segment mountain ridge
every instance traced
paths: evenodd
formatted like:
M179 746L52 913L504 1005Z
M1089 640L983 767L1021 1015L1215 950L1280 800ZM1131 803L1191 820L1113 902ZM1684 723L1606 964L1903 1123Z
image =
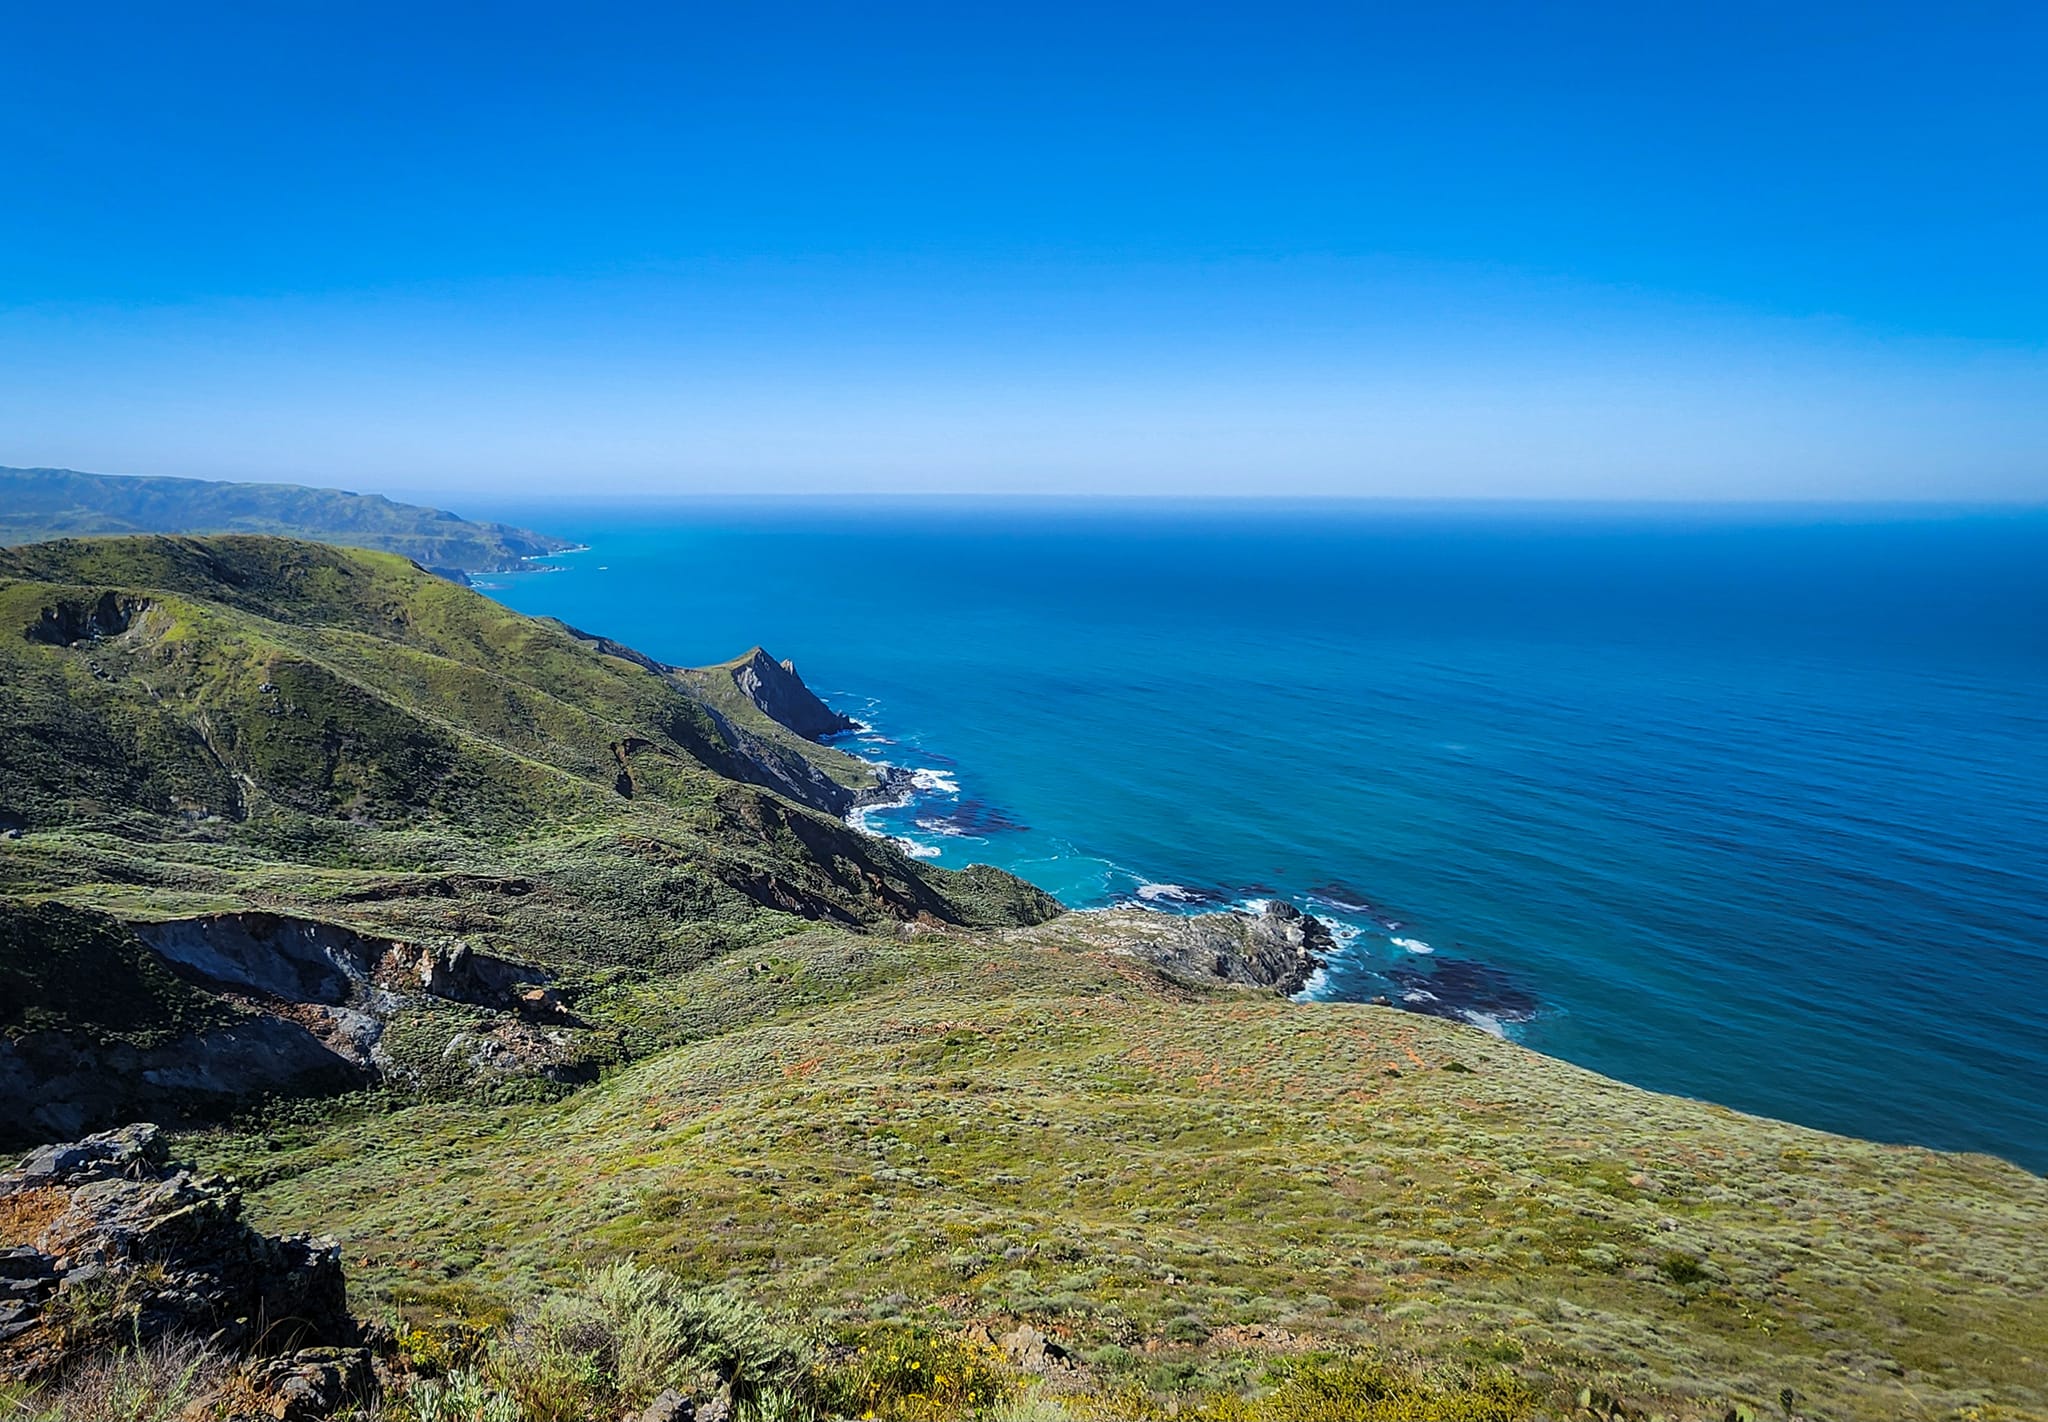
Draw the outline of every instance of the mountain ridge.
M575 547L567 540L502 523L468 520L446 511L348 491L287 484L219 481L161 476L92 474L71 469L0 467L0 544L34 543L62 537L132 534L263 534L300 537L397 553L458 582L473 574L521 570L532 560Z

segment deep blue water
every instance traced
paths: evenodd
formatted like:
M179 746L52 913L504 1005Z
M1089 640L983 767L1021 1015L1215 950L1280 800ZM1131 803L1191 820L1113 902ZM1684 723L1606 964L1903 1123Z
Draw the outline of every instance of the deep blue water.
M872 821L946 863L1003 864L1076 904L1284 896L1333 919L1350 942L1319 994L1390 998L1487 1023L1535 1047L1628 1081L1861 1136L1984 1150L2048 1171L2048 513L1473 509L1324 505L779 504L493 510L591 544L552 573L496 580L492 595L690 665L728 658L759 641L873 730L855 748L928 771L929 793Z

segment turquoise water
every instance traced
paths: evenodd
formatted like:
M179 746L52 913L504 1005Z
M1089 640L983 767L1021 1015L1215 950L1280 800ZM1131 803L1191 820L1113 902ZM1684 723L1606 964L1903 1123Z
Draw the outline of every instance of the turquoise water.
M759 641L871 729L854 748L926 772L916 801L872 814L870 826L941 862L1002 864L1080 906L1138 899L1167 909L1284 896L1332 920L1347 944L1316 994L1389 1000L1467 1020L1627 1081L1857 1135L1986 1151L2048 1171L2048 514L1452 509L1364 506L940 504L888 502L493 510L591 544L552 573L496 580L492 595L687 664L725 659Z

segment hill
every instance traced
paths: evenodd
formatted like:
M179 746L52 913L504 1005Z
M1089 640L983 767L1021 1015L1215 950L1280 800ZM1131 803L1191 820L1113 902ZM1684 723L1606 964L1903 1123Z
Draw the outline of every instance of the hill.
M97 475L68 470L0 468L0 544L19 544L70 536L143 533L172 534L250 533L298 537L396 553L443 574L461 575L518 570L530 559L571 548L566 540L498 523L471 521L440 510L395 502L382 496L281 484L220 482L181 478Z
M629 1022L523 1007L525 990L572 998L615 975L677 972L805 923L1028 922L1056 911L1046 896L996 871L938 871L850 828L831 811L880 786L858 761L813 747L831 774L805 758L801 737L770 739L696 697L687 678L555 623L524 617L393 556L266 537L66 540L0 552L0 826L0 892L106 911L127 924L193 926L143 944L101 925L20 917L0 940L0 968L45 999L70 947L92 943L102 966L166 957L233 1011L191 1016L199 1035L136 1034L60 1011L37 1033L0 1047L0 1075L25 1087L0 1103L0 1134L54 1134L104 1126L125 1112L204 1114L265 1091L392 1081L456 1088L494 1080L575 1080L657 1044ZM302 972L280 977L275 960L299 951ZM156 1022L162 1003L133 1005L138 1021ZM467 1032L478 1045L451 1057L448 1043Z
M604 1336L589 1290L702 1288L754 1338L791 1385L756 1415L1073 1417L2018 1419L2048 1415L2048 1182L2000 1161L1854 1141L1622 1086L1463 1026L1382 1006L1294 1003L1257 984L1294 982L1320 938L1298 914L1257 922L1070 913L995 870L936 871L846 827L834 807L887 787L774 713L824 731L791 668L758 651L719 667L682 671L562 624L520 616L393 556L264 537L71 539L0 554L0 1130L45 1140L142 1112L182 1122L178 1151L237 1178L253 1225L336 1236L356 1310L392 1326L387 1416L586 1417L648 1407L656 1385L588 1352L557 1358L535 1339ZM0 1210L0 1250L28 1247L26 1207ZM655 1275L586 1274L624 1256Z

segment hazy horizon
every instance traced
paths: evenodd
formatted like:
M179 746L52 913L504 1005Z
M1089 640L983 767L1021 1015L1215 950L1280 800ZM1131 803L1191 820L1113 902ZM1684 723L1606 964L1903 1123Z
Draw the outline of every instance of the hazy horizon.
M179 14L119 5L89 13L21 11L0 22L0 102L14 219L0 233L0 456L18 464L503 499L771 494L1177 494L1506 499L2037 502L2048 498L2048 188L2040 177L2048 16L1999 4L1932 18L1912 7L1731 7L1698 16L1598 5L1550 15L1493 4L1370 13L1309 5L1070 8L978 15L910 4L869 12L496 8L486 24L385 6Z
M674 511L790 505L827 508L1022 506L1099 509L1176 507L1199 510L1244 507L1277 511L1331 509L1406 513L1697 516L1710 520L1748 515L1842 517L1858 521L2048 513L2048 496L1996 499L1843 497L1839 498L1759 497L1705 498L1650 493L1627 497L1367 494L1207 493L1169 490L1123 491L1012 492L965 489L929 491L853 490L838 488L744 490L518 487L500 490L378 482L307 484L277 478L160 474L136 470L87 470L51 465L0 464L0 472L23 469L119 478L173 478L224 483L319 488L435 509L467 518L517 523L522 517L569 512Z

